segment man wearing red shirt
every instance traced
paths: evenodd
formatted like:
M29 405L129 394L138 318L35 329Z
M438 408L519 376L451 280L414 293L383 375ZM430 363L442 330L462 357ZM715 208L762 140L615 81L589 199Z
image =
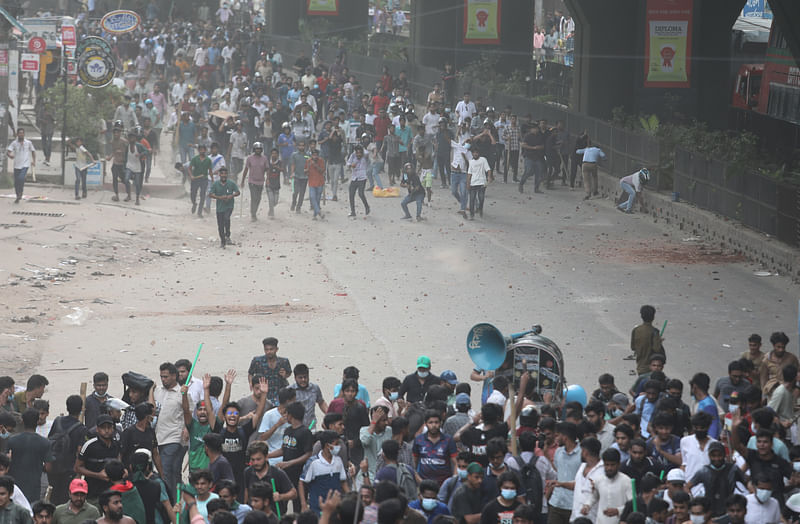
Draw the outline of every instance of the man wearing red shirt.
M311 201L311 205L314 213L313 220L324 217L321 211L320 202L324 187L325 177L325 161L319 155L319 151L314 148L310 158L306 160L306 169L308 176L309 197Z
M373 109L373 113L377 116L379 114L381 109L386 109L389 104L389 98L385 95L385 91L379 87L376 95L372 97L371 102Z
M378 116L374 121L373 124L375 131L375 143L379 151L381 149L384 138L388 133L388 129L391 124L391 119L388 117L386 107L379 109Z

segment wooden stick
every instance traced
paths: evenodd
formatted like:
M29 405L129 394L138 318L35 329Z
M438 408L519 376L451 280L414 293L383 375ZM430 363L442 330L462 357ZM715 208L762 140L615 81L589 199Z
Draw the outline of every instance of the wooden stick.
M508 387L510 407L509 425L511 438L511 452L513 456L517 456L516 418L516 406L515 391L513 381L514 378L513 373L513 365L512 367L512 376Z
M85 423L85 410L87 391L87 382L80 382L80 396L82 400L82 408L80 416L81 423Z

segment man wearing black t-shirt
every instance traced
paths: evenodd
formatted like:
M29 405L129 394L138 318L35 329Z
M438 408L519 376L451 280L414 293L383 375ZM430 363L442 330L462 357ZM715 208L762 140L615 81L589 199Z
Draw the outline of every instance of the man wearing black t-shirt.
M282 516L287 513L288 501L297 498L297 491L284 471L276 467L271 466L267 460L268 448L265 442L257 441L248 447L248 454L250 458L250 464L244 471L245 500L249 503L251 492L251 487L258 482L263 482L270 486L275 486L275 490L272 494L272 501L278 503Z
M236 483L240 490L238 500L243 501L243 473L245 466L245 453L250 437L259 426L263 415L266 399L267 383L265 377L260 377L258 385L252 386L265 393L258 398L255 414L246 423L240 426L239 421L241 409L237 402L229 402L232 382L235 376L226 374L225 378L226 384L221 407L218 416L225 423L214 429L223 437L222 454L228 461L234 473Z
M454 440L461 443L466 449L472 453L475 461L484 467L488 466L489 460L487 453L487 444L493 437L501 437L505 439L508 434L508 425L502 421L502 408L496 404L485 404L481 409L481 413L458 430L454 436Z
M313 435L303 424L305 413L305 407L299 402L295 402L286 407L286 415L289 426L284 431L282 450L271 453L270 456L282 456L282 461L278 463L277 467L283 470L292 482L293 486L297 488L303 466L311 455L313 440ZM301 511L300 502L296 497L293 501L293 509L297 514Z
M88 486L87 500L95 504L100 494L111 486L104 472L104 467L107 460L120 458L120 448L118 443L113 440L115 425L113 419L108 415L100 415L97 419L97 436L85 442L80 451L76 461L75 470L78 475L83 475L87 482Z
M538 126L532 125L524 137L521 144L521 148L524 158L524 172L520 180L519 187L519 192L523 194L523 187L526 181L530 176L534 176L534 193L542 193L539 187L543 177L545 166L544 161L546 137L540 130Z
M126 467L130 468L133 454L139 449L146 449L151 452L154 463L158 471L162 471L162 466L160 456L158 452L157 442L155 432L151 425L152 421L154 408L150 403L141 403L135 406L135 415L137 419L137 423L123 431L120 442L122 460Z

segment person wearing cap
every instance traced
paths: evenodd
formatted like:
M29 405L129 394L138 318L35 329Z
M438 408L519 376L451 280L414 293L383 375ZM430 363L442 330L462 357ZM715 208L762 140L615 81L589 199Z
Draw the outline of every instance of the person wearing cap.
M448 389L449 393L447 401L448 407L452 407L454 405L456 393L455 390L459 382L455 373L451 370L444 370L440 376L441 384Z
M82 479L76 478L71 481L69 485L69 501L57 506L53 514L52 524L81 524L86 520L97 520L101 515L99 511L94 505L87 503L88 485L86 481Z
M685 483L685 474L683 470L679 468L675 468L666 473L666 488L658 495L668 503L670 512L674 507L674 502L673 498L679 493L683 493L686 494Z
M704 495L711 501L711 513L713 517L719 517L725 514L725 501L728 495L734 492L737 481L746 486L747 482L744 474L735 462L726 462L725 446L720 441L712 441L708 446L709 464L705 465L686 482L685 490L691 493L694 486L702 486Z
M66 401L67 415L57 417L53 422L48 438L58 434L66 434L69 443L70 457L55 457L48 474L48 482L53 488L50 501L56 504L60 504L68 500L68 489L69 483L74 474L76 451L86 439L87 427L80 422L80 418L83 402L79 395L70 395Z
M453 495L450 511L457 520L459 524L478 524L480 521L483 507L492 499L492 494L483 489L484 469L478 462L472 462L466 468L467 473L466 478L462 484L458 487Z
M81 448L76 461L75 472L85 478L88 486L87 499L95 502L102 492L109 488L110 484L103 470L103 466L108 459L120 459L120 446L113 438L115 430L115 423L111 416L102 414L98 416L97 421L96 436L86 441Z
M400 387L399 392L400 398L404 398L407 402L412 403L419 402L423 400L429 388L433 385L440 384L440 378L431 373L431 359L423 355L417 358L416 367L416 372L410 374L405 377Z

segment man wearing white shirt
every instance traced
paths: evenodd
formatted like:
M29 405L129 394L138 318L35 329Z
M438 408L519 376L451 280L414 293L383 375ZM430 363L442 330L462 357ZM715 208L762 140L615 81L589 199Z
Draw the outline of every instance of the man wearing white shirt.
M459 101L455 108L455 111L458 116L459 120L458 121L459 125L463 122L466 117L472 119L477 112L477 109L474 103L470 101L470 93L464 93L463 100Z
M23 195L24 184L27 173L30 168L35 166L36 161L33 143L25 138L25 130L20 127L17 130L17 139L10 144L7 149L7 157L14 160L13 165L14 186L16 195L16 199L14 203L19 203Z
M711 424L711 415L705 412L699 412L691 417L691 424L694 429L694 433L681 438L680 448L682 461L681 469L684 470L686 478L691 479L704 466L710 463L708 452L709 443L717 441L708 436L708 429Z
M289 427L285 413L286 407L296 400L296 389L284 388L278 394L278 407L272 409L266 412L262 418L260 426L258 429L259 434L258 439L262 441L266 441L268 448L270 454L282 448L284 430ZM281 456L269 458L270 465L275 465L283 460Z
M433 104L430 104L427 113L422 117L422 122L425 126L425 136L432 139L438 130L440 115L434 112L434 108Z
M174 83L170 94L171 98L171 104L175 104L181 101L186 91L186 87L185 80L180 76L175 83Z
M230 76L230 68L235 47L228 42L223 48L220 54L223 60L223 79L228 79Z
M575 479L572 512L570 516L570 521L584 516L595 522L597 515L597 505L590 504L591 497L594 483L599 477L604 475L604 462L600 460L601 442L597 439L593 437L587 437L582 440L580 445L583 462L576 473ZM584 504L589 504L589 511L585 516L580 512Z
M620 516L627 502L632 499L631 480L627 475L619 472L620 460L619 452L613 448L607 450L602 454L604 475L597 476L593 483L593 488L590 496L585 499L580 511L581 515L587 516L594 504L597 508L596 519L592 521L598 524L619 524Z

